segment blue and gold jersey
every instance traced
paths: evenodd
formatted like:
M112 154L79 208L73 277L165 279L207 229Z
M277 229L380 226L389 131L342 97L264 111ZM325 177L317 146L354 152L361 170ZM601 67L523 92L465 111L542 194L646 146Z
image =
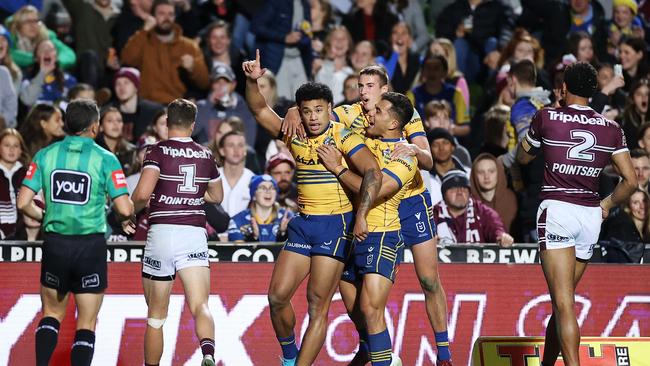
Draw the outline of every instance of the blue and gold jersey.
M382 232L399 230L401 226L398 211L400 202L405 196L416 177L420 177L419 171L417 167L417 161L415 157L411 157L396 159L392 159L391 156L396 144L405 141L402 139L367 139L366 144L373 154L377 158L380 169L399 183L400 189L395 194L380 201L369 211L367 221L370 232Z
M331 122L329 126L322 134L302 140L296 137L284 139L296 162L296 173L298 193L298 200L301 213L312 215L323 215L340 214L353 211L353 207L346 193L335 176L326 169L319 161L316 149L323 144L334 146L349 158L364 146L364 141L363 137L339 123Z
M347 127L360 134L365 136L365 129L368 125L368 119L360 102L350 105L341 105L333 110L334 117ZM418 112L414 108L414 113L412 118L404 128L404 137L411 141L414 137L421 136L426 136L422 121ZM415 178L409 186L405 194L405 198L421 194L425 191L425 186L422 177L418 171Z
M342 105L333 109L333 114L336 121L342 123L342 124L360 134L365 135L365 129L368 125L368 118L366 115L360 102L358 102L351 105ZM417 136L426 136L426 135L421 118L418 112L414 108L414 113L411 119L404 128L404 137L409 140L411 140Z

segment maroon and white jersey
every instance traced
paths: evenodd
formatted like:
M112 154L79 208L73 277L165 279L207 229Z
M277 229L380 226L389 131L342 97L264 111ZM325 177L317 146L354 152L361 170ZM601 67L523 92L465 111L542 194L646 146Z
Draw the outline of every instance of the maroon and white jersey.
M600 174L605 166L609 164L612 155L628 151L623 131L616 122L609 120L587 106L571 105L566 107L556 108L545 108L538 111L534 117L526 137L529 144L536 148L541 148L544 155L545 165L544 179L540 198L557 200L584 206L598 206L600 201L598 191Z
M149 147L144 159L143 168L157 169L160 173L158 181L150 199L149 208L149 224L172 224L205 227L206 221L204 207L204 195L209 183L220 178L211 152L206 148L196 143L190 138L173 138L166 141L162 141Z

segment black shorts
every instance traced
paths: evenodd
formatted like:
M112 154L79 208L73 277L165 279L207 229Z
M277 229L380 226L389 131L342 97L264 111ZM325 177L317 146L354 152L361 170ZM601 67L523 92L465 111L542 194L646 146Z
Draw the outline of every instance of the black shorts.
M43 252L41 267L41 284L45 287L55 289L62 293L102 293L107 287L107 244L103 234L76 235L65 235L53 233L44 233Z

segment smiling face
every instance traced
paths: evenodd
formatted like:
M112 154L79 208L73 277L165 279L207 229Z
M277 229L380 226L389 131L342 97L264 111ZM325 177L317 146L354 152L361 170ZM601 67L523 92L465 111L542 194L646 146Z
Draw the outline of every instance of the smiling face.
M613 15L614 23L621 28L627 28L631 25L634 18L634 14L629 7L622 5L618 5L620 6L615 6L613 10L614 14Z
M226 29L223 27L215 27L210 33L209 37L209 41L210 49L213 54L217 56L225 54L229 49L231 41Z
M272 182L263 182L259 184L254 197L256 204L264 208L269 208L273 206L276 201L277 196L277 192Z
M632 217L643 222L646 218L646 195L642 192L637 191L632 194L629 200L628 208Z
M367 41L362 41L357 43L351 56L351 64L355 70L360 70L369 65L374 63L373 51L372 44Z
M41 127L46 137L49 139L60 137L64 137L65 133L63 129L64 124L61 113L57 108L49 119L40 121Z
M622 67L625 71L633 68L637 66L643 57L643 52L641 51L637 52L630 46L624 43L619 46L619 55L621 62Z
M333 59L336 58L345 57L351 47L350 40L346 31L342 28L338 28L333 30L329 38L329 43L327 47L327 52L329 57Z
M299 111L306 131L310 135L314 136L319 135L325 131L329 126L329 119L331 111L331 106L325 99L315 99L301 102Z
M399 54L406 54L412 45L413 41L406 24L402 22L395 24L392 30L391 37L391 43L393 47Z

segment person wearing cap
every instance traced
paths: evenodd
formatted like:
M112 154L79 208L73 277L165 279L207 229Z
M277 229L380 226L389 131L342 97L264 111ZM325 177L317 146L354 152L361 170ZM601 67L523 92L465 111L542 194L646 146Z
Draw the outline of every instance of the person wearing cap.
M451 170L445 174L442 180L442 190L443 200L433 207L434 220L437 227L440 244L475 243L496 243L504 247L512 246L514 239L506 231L501 219L496 211L480 201L471 197L470 190L470 183L466 172L461 170Z
M435 128L427 133L427 138L431 147L431 151L434 163L433 167L428 174L423 174L423 178L431 195L432 204L436 204L442 200L441 186L442 182L442 178L449 170L462 170L469 174L470 168L463 165L459 159L454 156L456 145L456 140L447 129L441 128Z
M113 82L116 100L112 106L117 107L122 114L124 123L124 137L131 142L136 142L143 133L145 133L155 116L165 109L162 105L143 98L139 95L140 81L140 70L130 67L122 67L114 75Z
M252 178L249 187L249 191L251 200L248 208L231 218L228 230L228 240L235 242L281 242L287 239L287 228L289 221L294 215L291 211L281 207L277 201L279 190L278 184L274 178L267 174L262 175L257 175Z
M638 10L638 3L634 0L613 0L612 4L613 16L608 28L608 33L610 45L616 48L623 39L629 37L645 39L645 25L641 17L637 16Z
M235 91L237 81L234 73L231 67L224 63L216 62L212 70L210 79L211 81L210 92L207 98L197 103L198 109L197 120L194 132L192 137L198 142L204 144L211 140L217 130L218 126L229 117L234 116L238 117L244 122L246 142L251 145L254 145L257 133L257 124L254 117L251 113L245 100L240 94Z
M294 212L298 212L298 207L297 203L298 199L298 192L297 187L294 181L295 167L295 160L290 156L283 152L279 152L271 157L267 162L265 169L265 172L273 177L277 183L279 189L278 200L280 206L288 209Z
M175 22L176 12L173 0L154 0L151 10L154 21L145 21L142 29L136 32L129 40L120 53L122 63L139 69L142 73L140 90L142 97L160 103L166 104L179 97L183 97L190 88L208 89L209 73L198 45L192 40L183 36L181 27Z

